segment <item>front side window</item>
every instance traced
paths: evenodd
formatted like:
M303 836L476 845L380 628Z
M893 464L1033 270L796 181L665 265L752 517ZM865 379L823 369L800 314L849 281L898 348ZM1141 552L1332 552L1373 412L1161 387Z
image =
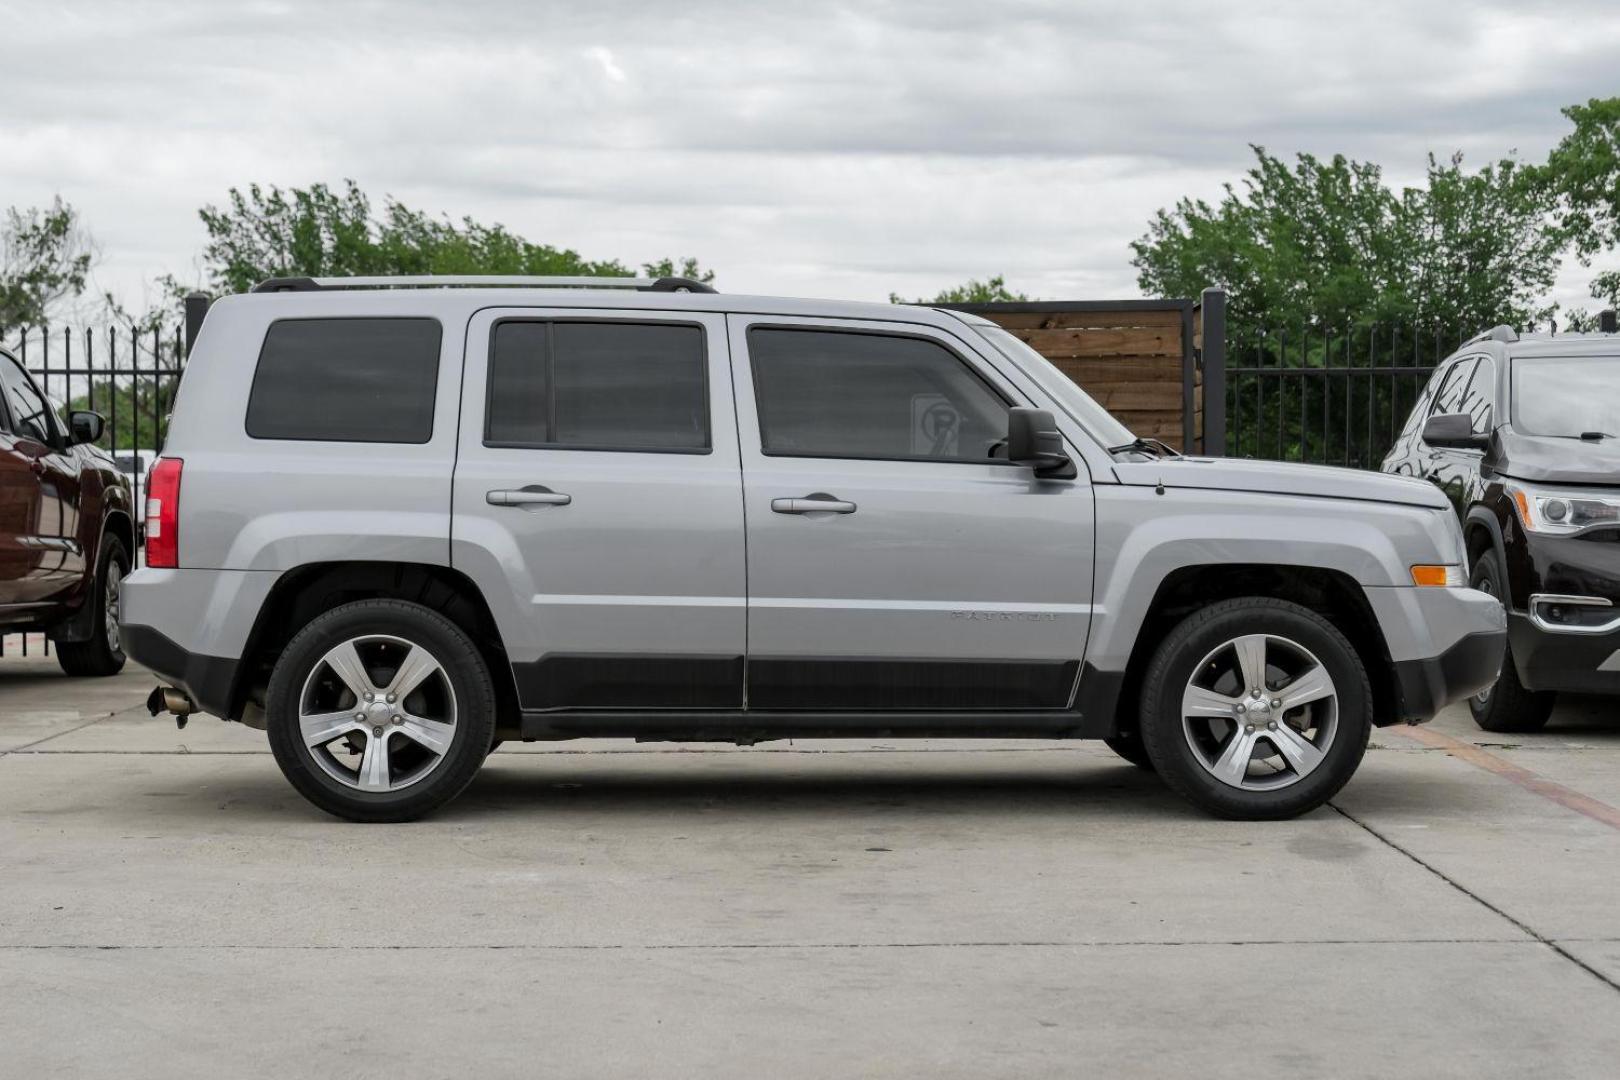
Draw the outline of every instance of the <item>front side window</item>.
M1594 356L1514 357L1510 367L1513 421L1516 430L1527 435L1579 438L1585 436L1620 437L1620 355Z
M1007 432L1008 404L954 353L932 340L884 334L757 327L748 333L763 452L772 455L985 463Z
M0 384L4 390L11 415L14 434L27 437L49 445L51 441L50 434L49 405L20 366L8 357L0 356Z
M1454 364L1445 372L1430 411L1430 415L1444 415L1462 412L1462 399L1477 358L1469 357Z
M710 446L705 339L702 327L683 324L610 322L509 320L495 325L491 349L485 443L493 446L630 451L707 452Z
M1490 357L1481 357L1465 391L1462 396L1456 411L1470 416L1473 433L1478 434L1487 434L1491 432L1495 389L1495 363Z
M247 410L246 431L255 439L422 444L432 437L442 327L437 320L424 318L316 318L279 320L268 328L254 377Z

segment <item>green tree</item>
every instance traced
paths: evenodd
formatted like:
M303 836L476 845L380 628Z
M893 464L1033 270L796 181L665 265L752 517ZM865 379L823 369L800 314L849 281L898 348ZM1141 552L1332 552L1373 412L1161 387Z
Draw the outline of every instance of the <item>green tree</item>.
M1620 248L1620 97L1593 100L1561 110L1574 127L1551 152L1540 176L1557 201L1556 221L1582 265L1590 265L1595 256ZM1620 271L1612 270L1598 274L1591 283L1590 295L1611 308L1620 302ZM1571 312L1571 329L1596 320L1583 312Z
M1287 326L1310 328L1399 324L1429 328L1451 337L1500 321L1535 322L1552 314L1541 300L1553 282L1564 245L1562 233L1547 224L1555 199L1538 173L1509 158L1473 172L1464 168L1460 154L1445 161L1429 158L1425 185L1396 192L1385 184L1380 166L1337 156L1325 161L1302 153L1291 164L1255 146L1256 163L1238 185L1227 184L1218 203L1187 199L1153 216L1146 234L1132 244L1140 288L1154 296L1194 296L1211 284L1228 291L1231 324L1237 332Z
M93 409L111 420L99 443L104 449L119 450L141 449L150 450L160 448L166 429L166 420L178 381L178 376L141 376L130 378L97 380L87 393L75 396L68 407L73 410ZM113 439L113 427L117 429L116 445Z
M486 225L467 217L458 221L411 208L390 197L376 213L368 197L351 179L337 192L324 184L284 189L250 184L245 190L231 188L225 208L208 205L199 212L209 237L202 256L211 285L221 292L242 292L268 277L457 274L561 275L628 275L634 272L618 259L590 260L572 250L529 241L498 224ZM709 282L714 273L703 270L693 258L644 263L647 272L678 267L685 275Z
M8 209L0 229L0 337L20 327L44 324L56 301L82 294L94 257L94 243L82 226L76 210L57 196L49 208Z
M1025 294L1007 289L1003 275L994 275L983 280L971 279L960 285L942 290L930 299L920 298L914 301L907 301L896 293L890 293L889 299L891 303L943 304L1015 301L1027 301L1032 299Z

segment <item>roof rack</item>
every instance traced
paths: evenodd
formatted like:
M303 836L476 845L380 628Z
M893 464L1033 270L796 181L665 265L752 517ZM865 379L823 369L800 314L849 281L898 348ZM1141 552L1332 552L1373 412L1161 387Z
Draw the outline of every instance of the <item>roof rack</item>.
M1521 337L1515 328L1502 323L1469 339L1463 345L1470 345L1485 341L1491 341L1505 343L1517 342Z
M677 277L653 279L644 277L489 275L408 275L402 276L334 277L281 277L268 279L255 285L250 291L254 293L330 291L403 288L474 288L478 287L627 289L654 292L716 293L712 286L692 279Z

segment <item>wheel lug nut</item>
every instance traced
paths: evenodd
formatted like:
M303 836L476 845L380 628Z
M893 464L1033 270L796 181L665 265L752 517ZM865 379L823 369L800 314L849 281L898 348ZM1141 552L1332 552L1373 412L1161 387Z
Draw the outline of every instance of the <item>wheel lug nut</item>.
M383 732L383 728L380 726L375 726L373 729L373 735L377 737L382 736Z
M1256 727L1252 724L1245 725L1245 733L1250 734L1254 733Z
M366 701L371 702L375 700L375 695L371 693L366 693L364 696Z
M355 719L358 721L363 721L366 715L362 712L357 712L355 715Z
M402 716L398 715L394 715L392 718L392 723L395 725L402 725L403 721Z
M1240 714L1244 714L1247 710L1245 705L1241 703L1238 703L1235 708L1236 713Z
M391 693L386 696L386 701L391 704L396 701L396 695Z
M1268 730L1273 731L1277 730L1277 723L1274 721L1270 721L1267 726Z
M1271 708L1276 708L1280 707L1282 703L1281 703L1280 699L1274 698L1270 702Z

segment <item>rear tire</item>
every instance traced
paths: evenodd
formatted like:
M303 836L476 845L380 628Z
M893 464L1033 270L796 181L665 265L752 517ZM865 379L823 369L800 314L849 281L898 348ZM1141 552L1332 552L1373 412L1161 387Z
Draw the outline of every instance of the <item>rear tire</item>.
M122 578L127 575L130 563L121 541L114 535L103 536L96 573L92 582L92 596L85 601L93 606L91 636L87 641L56 643L59 665L66 674L77 677L107 677L119 673L125 665L126 657L122 647L118 624Z
M1520 680L1509 648L1504 654L1500 676L1492 686L1468 699L1469 709L1478 727L1491 733L1527 733L1541 730L1548 722L1556 700L1555 693L1527 690ZM1505 604L1508 592L1493 551L1487 550L1476 560L1470 575L1470 586L1495 597Z
M421 817L461 794L482 764L494 736L496 697L487 666L475 643L458 626L430 608L401 600L379 599L348 603L318 616L286 645L272 672L266 695L267 726L272 751L285 776L308 800L329 813L357 822L402 822Z
M1245 820L1288 819L1319 807L1340 790L1361 762L1372 726L1372 693L1365 667L1351 643L1327 620L1300 605L1274 598L1252 597L1217 602L1187 617L1170 632L1154 655L1142 681L1139 728L1148 754L1161 777L1176 793L1217 816Z

